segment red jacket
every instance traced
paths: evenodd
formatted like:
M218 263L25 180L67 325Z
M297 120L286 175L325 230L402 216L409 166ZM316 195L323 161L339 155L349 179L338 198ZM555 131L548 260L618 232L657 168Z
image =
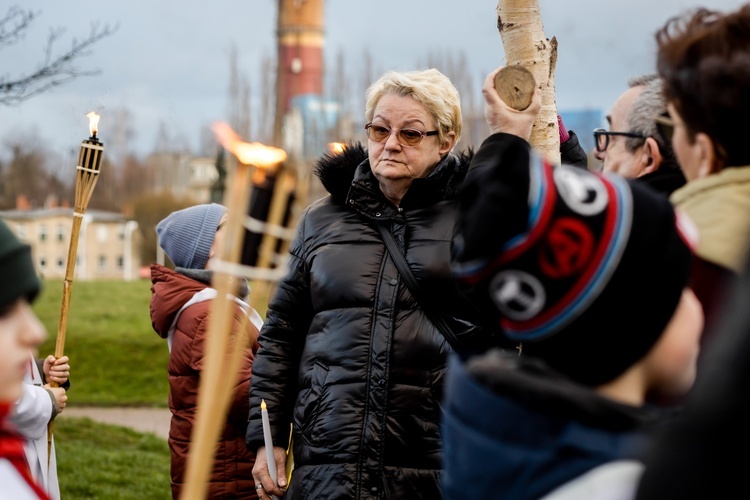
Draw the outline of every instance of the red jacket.
M171 456L171 477L173 498L178 498L183 485L192 428L195 418L199 384L199 376L203 361L208 319L212 301L208 300L188 306L180 315L172 339L172 344L168 366L168 375L170 387L169 404L172 415L169 437ZM257 498L251 471L256 456L245 447L245 435L249 410L249 388L252 364L257 344L258 330L248 322L251 343L246 350L227 415L227 421L216 450L214 465L209 481L208 498ZM167 338L169 330L182 306L197 293L210 286L154 263L151 267L152 287L150 310L153 328L163 338ZM238 305L234 312L233 325L234 330L240 327L240 320L244 313Z

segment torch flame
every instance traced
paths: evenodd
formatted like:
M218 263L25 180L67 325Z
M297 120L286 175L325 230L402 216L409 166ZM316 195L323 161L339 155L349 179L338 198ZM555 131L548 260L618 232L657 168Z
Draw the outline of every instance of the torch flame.
M89 119L89 127L91 137L95 137L98 131L98 126L100 115L92 111L86 115Z
M264 170L269 170L282 162L287 158L287 154L283 149L267 146L257 142L251 143L246 142L241 139L228 124L221 122L213 124L212 128L217 139L221 145L235 155L240 162L247 165L252 165Z
M342 152L346 149L346 145L344 143L336 142L332 142L328 144L329 149L331 153L340 153Z

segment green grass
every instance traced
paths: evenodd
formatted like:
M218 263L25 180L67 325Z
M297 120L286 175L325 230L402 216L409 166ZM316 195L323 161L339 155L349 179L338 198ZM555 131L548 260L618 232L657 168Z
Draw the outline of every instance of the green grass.
M150 280L127 281L74 281L72 285L64 354L71 358L71 387L69 393L70 404L96 406L147 406L166 407L168 394L167 364L169 354L166 340L159 337L152 328L149 314ZM39 349L40 357L54 353L63 291L63 280L47 280L33 307L48 331L48 339ZM265 317L267 294L259 293L257 309L261 317ZM258 291L264 288L258 285Z
M71 359L71 387L69 392L70 402L79 405L118 406L166 406L168 391L167 371L168 351L166 342L153 331L149 314L150 280L127 281L91 281L73 282L72 287L64 353ZM48 339L39 349L40 356L54 353L63 289L63 280L47 280L33 308L48 330Z
M169 449L166 441L150 434L143 434L121 427L96 423L87 418L60 418L55 421L54 430L61 498L76 499L171 499Z

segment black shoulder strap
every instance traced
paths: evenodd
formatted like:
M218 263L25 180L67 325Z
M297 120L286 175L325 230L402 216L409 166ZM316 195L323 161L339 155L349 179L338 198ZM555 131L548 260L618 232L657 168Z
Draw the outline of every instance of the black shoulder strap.
M440 314L435 313L430 306L429 302L425 301L422 296L422 292L414 275L392 234L386 226L387 222L377 222L377 226L388 251L397 267L407 286L428 317L445 337L454 350L458 350L459 342L457 338Z

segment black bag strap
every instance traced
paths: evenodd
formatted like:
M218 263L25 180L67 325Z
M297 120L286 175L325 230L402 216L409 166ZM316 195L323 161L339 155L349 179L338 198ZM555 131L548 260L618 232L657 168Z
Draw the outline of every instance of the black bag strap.
M393 236L386 226L387 222L383 221L376 224L381 235L386 247L411 293L430 319L444 336L456 352L460 342L440 314L433 311L428 302L423 299L422 295L422 291L411 269Z

